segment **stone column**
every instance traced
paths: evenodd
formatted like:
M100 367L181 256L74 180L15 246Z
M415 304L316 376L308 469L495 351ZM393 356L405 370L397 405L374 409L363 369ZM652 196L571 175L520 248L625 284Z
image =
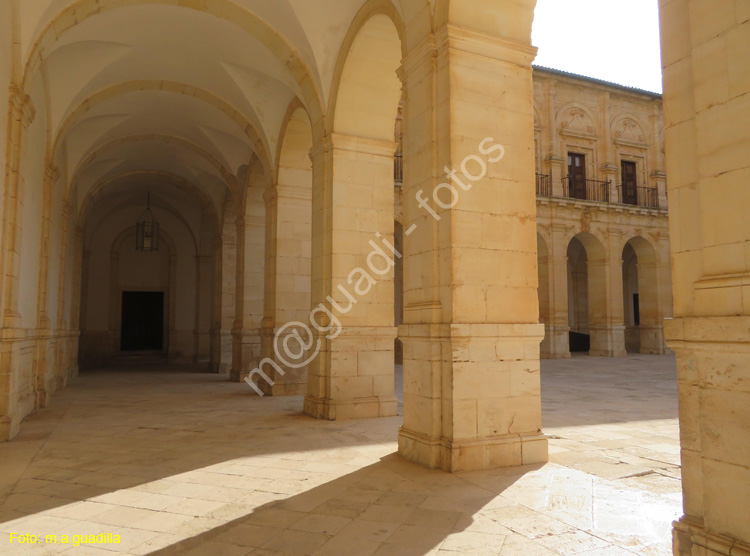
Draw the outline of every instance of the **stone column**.
M405 102L405 299L404 322L398 332L404 343L404 423L399 433L399 454L426 467L460 471L546 462L548 442L541 432L539 345L545 330L538 322L537 275L531 62L536 52L527 39L501 38L447 24L405 60L401 72L406 87ZM534 9L529 5L513 4L518 11Z
M236 382L243 381L260 360L261 348L260 328L262 315L264 260L263 262L264 218L251 215L237 218L237 247L235 299L235 319L232 331L232 367L229 378Z
M97 356L102 357L102 361L97 361L97 364L106 363L116 355L121 350L121 331L122 297L119 282L119 270L120 258L119 251L110 251L110 258L109 287L108 294L109 306L108 315L109 319L108 328L108 347L96 350ZM169 339L168 334L165 338L167 346ZM173 290L170 294L174 295Z
M602 123L602 142L600 146L603 161L600 167L601 180L609 182L609 202L620 202L619 192L617 188L620 180L619 171L619 167L616 162L616 159L612 137L610 121L610 92L603 92L600 96L600 111Z
M555 117L557 108L555 100L556 98L555 81L550 79L547 83L547 88L545 96L547 107L548 127L547 131L550 148L549 154L545 162L551 181L553 197L563 197L563 188L562 179L563 175L567 173L566 164L562 156L560 144L560 136Z
M625 333L622 274L622 262L621 251L617 250L619 236L615 233L610 243L606 259L597 259L592 256L587 262L588 270L589 305L589 323L591 343L589 354L593 356L620 357L627 355L625 347Z
M748 96L750 64L746 51L748 36L747 12L738 1L721 4L673 0L660 2L665 115L675 318L664 321L667 340L677 355L684 516L674 524L674 554L680 556L720 556L750 554L750 328L750 273L748 265L750 226L746 208L750 205L749 171L750 149L747 127L738 123L750 119Z
M212 257L207 254L196 255L196 292L195 301L196 307L194 336L195 352L193 358L194 362L205 361L210 357L210 321L211 317L210 304L210 296L212 292ZM207 240L204 245L210 245L211 242Z
M667 190L666 173L661 170L656 170L650 174L650 181L649 186L657 190L657 207L666 210L668 207Z
M394 318L393 269L395 256L385 244L393 245L393 167L396 142L335 134L319 142L312 151L313 167L312 314L321 329L331 329L319 334L320 353L310 364L308 372L308 391L304 405L306 413L317 418L332 419L364 418L396 415L397 403L394 393L394 341L396 337Z
M548 260L549 268L551 316L547 332L549 339L549 358L570 358L569 343L569 331L570 333L568 299L568 262L565 224L551 224L552 238Z
M40 254L39 276L38 281L37 312L38 312L37 325L38 329L46 329L50 326L48 306L49 272L51 221L51 214L53 202L53 189L60 176L60 170L52 163L48 161L42 188L43 192L42 208L43 206Z
M649 175L649 186L657 190L657 207L663 209L667 209L667 195L666 174L664 170L663 151L664 146L660 141L659 127L662 121L659 116L660 112L657 102L655 102L652 109L652 113L650 117L651 129L653 140L651 148L649 150L651 165L651 171Z
M60 226L61 242L59 257L57 284L57 307L56 311L57 317L56 327L59 336L56 360L56 371L59 389L66 387L70 371L69 366L71 358L71 346L73 333L71 315L65 312L67 298L72 305L75 295L72 284L69 290L67 277L73 275L75 271L71 268L71 261L75 262L75 254L74 237L75 231L71 223L71 216L73 209L71 203L63 200L61 222Z
M79 363L78 359L81 331L85 328L82 323L83 304L82 300L83 294L88 289L83 285L88 279L88 273L90 258L90 251L84 252L82 227L75 225L73 229L73 254L71 288L72 294L70 309L70 322L69 326L72 335L70 344L69 355L70 359L68 364L69 370L65 372L69 378L77 375L79 371Z
M266 210L266 249L264 318L261 330L261 359L271 358L285 373L279 374L272 378L273 382L260 381L259 386L266 395L302 395L307 393L307 366L290 366L278 358L273 345L277 334L284 334L286 324L294 321L308 323L310 312L310 295L312 188L277 184L264 195Z
M166 336L167 340L163 349L167 354L168 360L173 360L176 356L176 328L177 284L177 255L176 250L170 249L168 261L168 284L167 307L167 332Z
M236 227L231 223L225 222L223 235L217 241L220 254L216 261L215 280L218 286L215 299L214 316L214 327L212 331L212 344L211 351L212 371L216 373L229 373L232 365L232 334L235 312L236 264Z
M664 353L663 321L664 317L662 294L660 285L662 281L660 276L662 264L659 260L643 262L638 261L637 267L639 286L640 323L638 327L640 335L640 353L660 354Z
M552 358L550 330L552 324L553 308L551 302L553 298L551 276L551 257L547 249L541 249L538 244L538 276L539 322L544 325L545 331L545 335L540 346L540 358L545 359Z
M50 357L50 349L53 333L50 329L49 306L48 307L50 249L51 235L51 224L53 204L53 189L60 176L60 171L55 165L47 161L43 180L42 191L41 245L39 251L39 262L37 300L37 314L36 323L38 339L36 347L38 356L37 356L35 389L37 409L46 407L53 391L59 387L55 379L55 360Z

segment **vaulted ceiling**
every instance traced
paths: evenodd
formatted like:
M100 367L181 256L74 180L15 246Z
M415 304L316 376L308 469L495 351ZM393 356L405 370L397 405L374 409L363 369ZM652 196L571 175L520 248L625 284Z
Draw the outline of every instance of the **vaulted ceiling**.
M26 90L38 79L44 83L45 98L32 98L36 107L43 103L54 159L81 207L90 192L106 183L113 186L136 175L167 176L196 185L219 214L226 195L235 193L241 171L255 156L265 165L273 166L282 125L290 103L297 96L312 117L322 116L329 101L336 64L346 35L364 0L203 0L199 2L178 2L174 0L38 0L19 2L21 51L27 63Z

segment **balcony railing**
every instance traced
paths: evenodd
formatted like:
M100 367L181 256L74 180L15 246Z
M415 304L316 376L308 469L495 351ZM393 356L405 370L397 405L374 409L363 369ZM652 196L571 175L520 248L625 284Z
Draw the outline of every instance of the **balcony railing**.
M658 192L656 188L641 186L628 189L635 189L635 194L629 194L622 185L617 186L618 196L618 202L625 204L650 208L658 208Z
M611 181L573 179L566 175L562 180L562 198L568 198L611 203L617 203L648 208L659 208L658 192L656 188L641 186L635 187L635 194L626 195L621 184L616 187L617 193L616 198L610 199ZM559 193L553 193L551 175L536 173L536 195L542 197L558 197Z
M536 194L539 196L543 196L548 197L552 196L551 176L544 174L536 173Z
M611 182L588 179L575 179L568 176L562 177L563 193L564 197L593 201L608 202L610 201L609 191Z

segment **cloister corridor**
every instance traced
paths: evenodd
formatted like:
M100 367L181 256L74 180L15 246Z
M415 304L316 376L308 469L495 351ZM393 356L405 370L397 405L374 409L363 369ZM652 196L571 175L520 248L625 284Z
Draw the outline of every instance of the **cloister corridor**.
M113 554L212 556L269 555L498 555L665 556L671 553L671 521L681 515L676 369L674 356L632 355L622 358L579 357L542 361L543 426L550 439L550 462L544 465L450 474L417 466L397 456L397 432L402 416L351 421L322 421L302 415L302 396L252 398L246 385L227 381L225 376L197 372L187 367L163 368L159 363L84 372L53 398L48 409L30 415L16 440L0 445L0 504L1 553L10 553L9 532L45 534L119 534L121 544L83 546L44 544L12 547L13 555L70 554L80 556Z

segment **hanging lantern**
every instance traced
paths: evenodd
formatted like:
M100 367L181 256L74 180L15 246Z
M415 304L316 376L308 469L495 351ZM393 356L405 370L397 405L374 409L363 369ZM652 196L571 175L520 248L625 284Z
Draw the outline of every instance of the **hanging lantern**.
M147 207L137 222L136 245L136 249L142 251L159 251L159 225L150 209L150 194L148 194Z

